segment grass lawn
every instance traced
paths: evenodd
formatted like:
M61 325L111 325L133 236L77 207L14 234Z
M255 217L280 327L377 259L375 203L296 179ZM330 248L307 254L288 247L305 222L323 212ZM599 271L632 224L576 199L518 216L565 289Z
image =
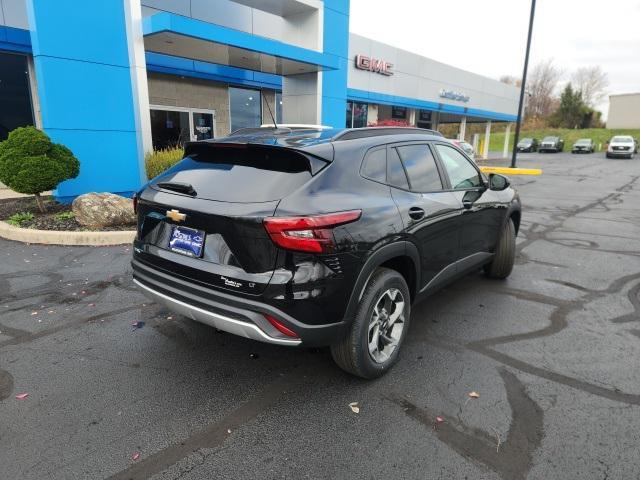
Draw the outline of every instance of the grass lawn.
M565 151L570 151L571 147L575 141L581 138L592 138L596 144L596 148L600 147L600 150L604 150L605 143L615 135L630 135L640 141L640 129L583 129L579 130L571 129L548 129L521 131L520 138L531 137L541 140L546 136L554 135L562 137L565 141ZM490 151L503 151L505 133L492 133L490 140ZM509 151L512 151L515 126L511 128Z

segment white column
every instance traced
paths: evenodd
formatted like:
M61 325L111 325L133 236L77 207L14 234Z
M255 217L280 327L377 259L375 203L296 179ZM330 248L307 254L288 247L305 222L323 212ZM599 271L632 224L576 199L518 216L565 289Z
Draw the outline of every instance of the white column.
M463 141L465 140L466 130L466 116L463 116L461 119L460 125L459 140Z
M480 134L476 133L474 133L473 136L473 144L472 142L473 149L477 157L478 153L479 154L478 150L479 144L479 140Z
M489 144L490 140L491 124L491 120L486 123L484 146L482 157L483 159L487 159L489 155Z
M511 123L508 123L505 132L505 136L503 154L503 158L507 158L509 154L509 141L510 135Z
M409 111L409 117L408 119L409 125L415 127L416 125L416 110L412 108L410 108Z

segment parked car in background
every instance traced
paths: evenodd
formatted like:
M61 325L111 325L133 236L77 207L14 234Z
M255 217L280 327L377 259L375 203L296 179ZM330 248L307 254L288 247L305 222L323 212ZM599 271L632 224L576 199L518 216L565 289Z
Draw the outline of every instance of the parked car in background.
M475 159L475 151L472 145L464 140L451 139L449 140L465 152L471 159Z
M538 150L539 146L539 141L534 138L523 138L518 142L517 147L517 152L534 152Z
M133 199L138 222L132 262L134 283L152 299L189 318L239 336L282 346L328 345L337 364L346 371L367 379L383 375L396 361L410 325L411 305L459 277L482 267L488 277L505 279L512 271L521 212L520 198L506 177L494 174L486 177L462 151L434 132L412 128L296 129L278 128L259 128L224 138L187 143L183 160L148 183Z
M584 139L580 139L575 142L572 147L572 153L595 153L595 144L592 139L586 138Z
M541 141L539 148L539 152L562 152L564 148L564 141L561 137L555 136L547 136Z
M637 153L638 148L636 140L632 137L627 135L619 135L612 138L608 145L606 155L607 158L622 157L633 158L633 154Z

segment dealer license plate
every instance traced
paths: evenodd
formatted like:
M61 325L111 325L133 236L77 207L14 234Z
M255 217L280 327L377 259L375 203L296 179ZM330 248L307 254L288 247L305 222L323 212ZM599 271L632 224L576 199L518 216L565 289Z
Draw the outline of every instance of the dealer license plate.
M205 235L203 231L181 226L174 226L171 235L169 242L169 248L171 251L192 257L201 257L202 253Z

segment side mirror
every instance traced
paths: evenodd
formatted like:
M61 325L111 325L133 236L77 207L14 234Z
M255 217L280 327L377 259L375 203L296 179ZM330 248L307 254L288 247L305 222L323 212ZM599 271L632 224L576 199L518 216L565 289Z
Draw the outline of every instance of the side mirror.
M506 189L511 185L510 180L506 177L502 175L498 174L489 174L489 189L495 191L502 191Z

